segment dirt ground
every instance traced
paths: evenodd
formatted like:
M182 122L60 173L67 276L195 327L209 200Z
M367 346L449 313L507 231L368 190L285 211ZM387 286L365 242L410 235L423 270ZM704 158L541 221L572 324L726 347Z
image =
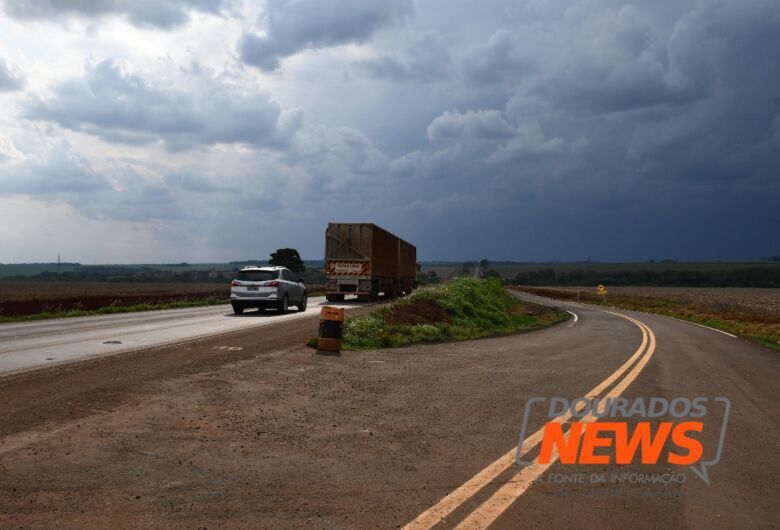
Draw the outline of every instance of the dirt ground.
M514 435L515 423L502 426L504 438L485 439L495 407L516 408L516 393L499 390L513 386L520 366L512 352L518 340L511 336L480 341L498 356L485 367L472 342L370 352L351 352L340 357L320 356L301 344L316 331L318 320L312 318L188 345L117 356L0 380L0 494L0 527L44 528L281 527L393 527L407 521L481 465L468 462L474 453L502 454ZM457 472L446 464L457 460Z

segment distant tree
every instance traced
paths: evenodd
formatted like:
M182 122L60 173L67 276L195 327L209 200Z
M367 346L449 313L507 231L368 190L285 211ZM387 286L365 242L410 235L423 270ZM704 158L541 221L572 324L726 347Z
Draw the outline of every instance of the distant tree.
M463 263L461 270L454 276L463 276L467 277L472 276L477 265L477 263L472 261L467 261Z
M436 284L440 283L440 279L438 275L435 270L430 270L426 272L417 272L417 279L418 285L423 285Z
M501 279L501 277L500 273L493 269L487 271L484 275L485 278L494 278Z
M483 258L479 263L479 266L484 270L488 270L490 267L490 263L488 259Z
M297 273L305 272L305 266L297 250L290 248L282 248L272 253L269 262L270 265L275 266L283 266Z

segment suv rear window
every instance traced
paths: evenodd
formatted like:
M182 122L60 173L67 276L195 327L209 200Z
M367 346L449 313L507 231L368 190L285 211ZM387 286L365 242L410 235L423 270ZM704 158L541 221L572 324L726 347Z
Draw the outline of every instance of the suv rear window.
M277 271L241 271L236 275L236 280L243 281L259 282L264 281L268 281L273 280L278 278L278 274Z

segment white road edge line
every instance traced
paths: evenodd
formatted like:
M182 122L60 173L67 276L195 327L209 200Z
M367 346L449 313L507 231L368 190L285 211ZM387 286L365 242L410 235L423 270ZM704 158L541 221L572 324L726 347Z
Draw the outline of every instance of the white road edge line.
M733 338L739 338L735 335L719 329L694 322L689 321L674 317L666 315L659 315L664 316L671 319L690 324L695 325L707 329L718 332Z
M566 327L572 327L577 323L578 319L578 315L575 313L571 311L565 310L574 317L574 320Z
M724 334L732 338L739 338L738 336L719 329L694 322L670 316L657 313L653 313L642 311L624 309L612 306L608 306L614 309L636 313L640 313L652 316L658 316L675 320L685 323L694 325ZM576 306L587 308L588 306L597 308L599 306L595 306L592 304L584 304L537 296L538 295L530 295L543 300L558 302L563 305ZM575 314L570 311L566 310L568 313ZM530 294L528 293L520 292L524 294Z

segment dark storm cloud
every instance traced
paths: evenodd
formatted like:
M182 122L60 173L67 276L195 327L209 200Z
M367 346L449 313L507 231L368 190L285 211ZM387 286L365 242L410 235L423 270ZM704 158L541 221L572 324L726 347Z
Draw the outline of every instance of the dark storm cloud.
M246 63L265 70L274 70L279 67L281 59L308 48L321 48L349 43L365 42L380 28L408 15L412 10L412 0L269 0L263 20L265 27L265 35L250 33L243 34L238 46L241 59Z
M24 75L8 61L4 58L0 56L0 92L6 92L15 91L23 88L25 81Z
M400 182L414 182L414 192L405 197L415 224L458 226L466 233L491 233L491 238L476 238L485 255L569 259L593 255L605 259L644 259L664 255L683 258L754 257L768 254L780 225L776 204L780 204L780 65L772 50L780 49L780 4L768 0L733 3L702 2L691 6L675 6L681 13L663 13L665 6L622 6L606 2L577 2L564 14L549 13L495 30L485 42L476 44L461 55L461 68L473 87L466 106L443 112L427 127L430 144L393 161L392 166ZM422 244L440 249L436 254L463 257L460 240L445 243L434 231ZM479 100L501 92L486 85L498 85L510 95L503 106L492 101L480 109ZM645 250L629 241L633 229L654 246ZM543 241L519 227L545 225ZM716 226L723 238L711 237ZM727 214L733 222L724 224L722 216ZM468 226L457 223L459 218L468 219ZM401 216L393 222L408 225ZM675 222L685 226L675 232Z
M229 3L224 0L2 0L5 14L20 20L43 20L58 21L65 17L76 17L86 19L98 19L105 16L115 15L124 17L131 23L137 26L161 29L170 29L187 23L190 19L190 13L194 11L217 14L227 8Z
M295 113L283 113L279 105L271 100L268 94L262 92L246 93L221 82L209 73L196 69L184 73L182 83L186 88L162 86L128 70L124 65L111 59L86 64L83 77L63 81L52 87L53 96L49 98L32 98L24 106L25 116L31 119L55 122L66 128L96 135L107 141L140 144L163 141L169 150L187 149L199 144L236 143L259 146L283 144L299 124L301 118Z

